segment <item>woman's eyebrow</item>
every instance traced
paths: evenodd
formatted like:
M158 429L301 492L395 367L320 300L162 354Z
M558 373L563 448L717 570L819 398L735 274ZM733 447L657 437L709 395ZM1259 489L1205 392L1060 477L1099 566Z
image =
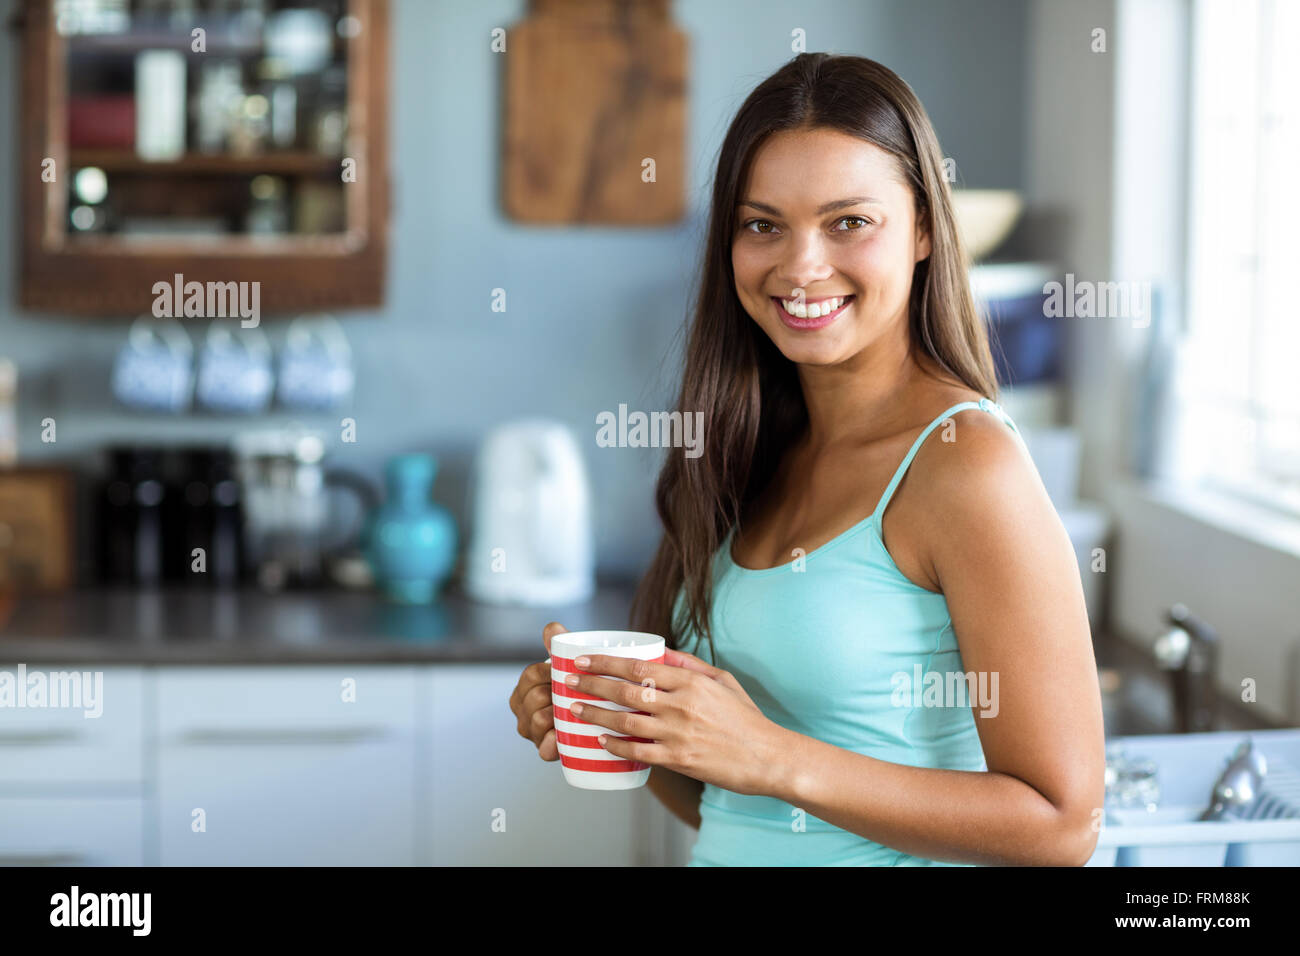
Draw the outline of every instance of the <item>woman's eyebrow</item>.
M817 214L823 214L840 209L862 204L882 204L881 200L870 197L857 197L837 200L826 203L817 209ZM750 199L740 201L739 206L749 206L763 212L777 216L783 215L780 211L773 206Z

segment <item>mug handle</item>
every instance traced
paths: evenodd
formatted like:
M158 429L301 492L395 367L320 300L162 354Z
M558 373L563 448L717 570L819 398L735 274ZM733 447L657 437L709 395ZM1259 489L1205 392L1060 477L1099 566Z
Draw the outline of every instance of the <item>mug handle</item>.
M361 544L361 537L370 517L380 505L380 496L375 486L369 479L357 472L340 468L325 469L323 478L325 486L345 489L355 497L361 506L361 511L357 521L340 540L340 543L328 549L330 555L345 552ZM328 550L322 547L323 552Z
M240 330L242 334L236 337L227 326L215 320L209 327L205 339L205 346L217 350L227 350L233 344L250 356L254 356L269 360L271 353L271 348L266 335L260 327L255 326Z
M323 315L310 318L301 316L291 321L286 334L286 346L291 350L296 351L306 349L312 340L319 341L335 361L345 364L351 362L352 350L340 323L332 315Z
M193 344L183 325L173 317L155 317L151 315L141 315L133 321L128 332L128 343L137 351L145 350L152 341L162 341L175 356L187 359L193 356Z

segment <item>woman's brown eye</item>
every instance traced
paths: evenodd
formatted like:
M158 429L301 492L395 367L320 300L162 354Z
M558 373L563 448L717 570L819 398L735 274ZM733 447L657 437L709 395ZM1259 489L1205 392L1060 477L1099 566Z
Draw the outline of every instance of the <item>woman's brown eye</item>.
M746 223L746 228L752 225L765 225L769 226L772 224L770 222L763 220L751 220ZM758 230L760 234L767 234L761 231L763 230Z
M862 225L852 229L848 229L844 231L856 231L860 228L869 224L869 221L861 217L851 216L841 220L841 222L846 223L850 221L856 221Z

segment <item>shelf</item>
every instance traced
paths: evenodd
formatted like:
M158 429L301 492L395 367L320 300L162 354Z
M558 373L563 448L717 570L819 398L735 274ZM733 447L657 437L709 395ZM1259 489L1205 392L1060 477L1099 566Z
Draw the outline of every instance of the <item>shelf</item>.
M22 60L14 74L22 79L14 128L21 132L17 169L44 169L51 158L57 160L59 189L37 176L20 176L21 229L16 277L21 308L58 317L102 316L114 320L151 311L156 279L182 273L215 281L260 283L263 317L317 311L372 310L384 304L391 210L389 144L391 18L389 0L311 0L333 23L330 42L314 41L318 65L295 64L293 74L303 118L314 124L321 107L337 108L347 120L344 140L266 140L257 155L230 155L235 146L190 133L195 104L213 56L237 61L246 92L280 81L280 72L249 61L279 53L278 28L265 29L279 10L304 7L301 0L267 2L261 26L245 4L205 2L194 14L174 18L157 2L93 4L70 0L22 0L13 47ZM133 110L134 55L148 49L173 49L185 63L185 138L172 141L187 152L158 162L137 156ZM98 191L88 179L78 191L70 181L77 171L92 167L106 172L110 193L93 222L94 234L77 230L91 223L78 205ZM266 195L283 195L285 208L249 223L249 211ZM82 8L131 11L128 18L75 19ZM342 161L355 156L364 174L354 184L344 183ZM249 235L248 227L336 231ZM260 175L283 179L283 189L250 189ZM192 27L206 29L206 55L193 50ZM97 34L76 31L112 26L128 32ZM73 116L73 103L88 110L90 123ZM359 30L337 28L343 15ZM95 104L97 97L117 98L115 102Z
M319 261L344 258L365 247L366 236L359 230L348 232L310 234L304 233L284 233L264 235L237 233L206 235L170 235L70 234L63 247L90 256L99 256L120 261L136 257L146 258L174 254L193 256L217 256L229 259L261 259L275 255L291 254L301 258Z
M246 157L223 154L187 154L175 160L163 161L146 160L129 150L105 149L74 149L69 151L69 164L75 168L94 166L109 172L147 174L230 174L251 176L261 174L306 175L338 173L343 158L302 151L275 151Z
M145 50L170 49L188 53L192 51L193 38L188 31L183 33L169 30L152 30L145 32L135 32L112 34L71 34L65 39L72 54L93 53L132 55ZM228 35L209 28L205 53L225 56L252 55L261 53L263 46L260 34L242 35ZM201 21L196 21L196 26L207 26Z

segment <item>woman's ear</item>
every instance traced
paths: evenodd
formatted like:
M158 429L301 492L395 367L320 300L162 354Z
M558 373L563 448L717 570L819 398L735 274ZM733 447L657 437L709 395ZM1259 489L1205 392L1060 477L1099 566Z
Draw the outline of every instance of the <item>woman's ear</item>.
M929 231L924 217L918 217L915 241L915 262L920 263L929 257L931 253L931 243Z

